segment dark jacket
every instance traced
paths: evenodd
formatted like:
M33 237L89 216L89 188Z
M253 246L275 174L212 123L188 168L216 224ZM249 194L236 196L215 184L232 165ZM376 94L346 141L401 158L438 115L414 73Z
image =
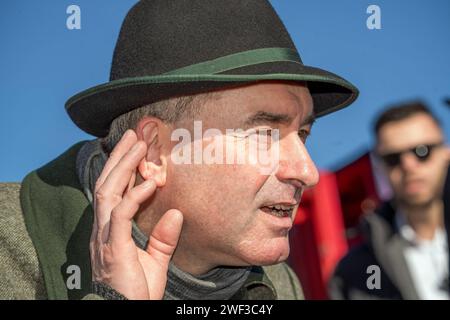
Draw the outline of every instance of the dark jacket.
M91 276L89 252L89 241L93 220L93 210L83 192L75 172L75 161L77 153L82 144L79 143L48 164L28 175L22 183L0 183L0 299L97 299L101 297L91 294ZM297 277L285 263L263 267L255 266L246 282L232 299L302 299L303 295ZM70 266L79 266L81 273L80 288L68 288L67 284L72 273Z
M415 288L403 254L404 250L407 246L407 242L399 233L395 223L395 210L390 203L386 202L373 213L365 216L362 221L361 226L365 241L360 245L350 250L337 266L329 285L329 295L333 299L420 299ZM374 288L367 285L368 278L373 274L373 270L367 269L373 265L378 266L380 271L380 288Z

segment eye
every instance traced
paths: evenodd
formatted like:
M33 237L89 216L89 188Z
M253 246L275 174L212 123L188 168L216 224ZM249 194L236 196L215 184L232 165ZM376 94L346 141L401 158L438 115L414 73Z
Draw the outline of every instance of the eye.
M309 130L305 129L300 129L298 132L298 134L303 143L305 144L308 137L310 136L311 132Z

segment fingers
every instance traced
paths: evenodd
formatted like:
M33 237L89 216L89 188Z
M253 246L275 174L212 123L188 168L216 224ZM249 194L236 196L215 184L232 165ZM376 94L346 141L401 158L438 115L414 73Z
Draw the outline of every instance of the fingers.
M146 145L143 141L139 141L123 156L115 167L111 171L100 188L96 191L102 195L100 196L116 197L121 199L123 194L126 190L131 181L133 173L135 173L136 169L141 161L144 157L147 149Z
M177 245L181 232L183 221L183 215L179 210L171 209L164 214L156 225L150 237L149 243L146 251L161 265L167 267Z
M129 188L130 183L134 183L136 170L140 162L145 156L147 148L145 143L141 141L137 141L134 132L126 133L112 153L107 166L106 165L96 185L95 200L95 214L97 222L98 231L103 242L106 242L109 232L109 224L112 210L122 201L123 195Z
M111 153L99 177L96 182L95 186L94 203L94 209L96 209L98 200L95 194L96 194L103 184L108 175L117 164L124 155L124 154L130 150L133 145L137 142L137 137L133 130L127 130L124 134ZM99 225L105 225L109 217L102 217L99 219L97 210L95 210L93 232L93 236L97 234Z
M129 190L125 195L120 203L112 210L110 222L108 242L113 246L117 244L123 244L132 239L132 219L138 210L140 205L153 194L156 189L156 183L152 180L148 180L143 183Z
M106 178L112 170L122 158L132 147L137 141L137 136L133 130L127 130L114 148L109 157L103 169L101 174L97 180L96 185L96 189L102 186Z

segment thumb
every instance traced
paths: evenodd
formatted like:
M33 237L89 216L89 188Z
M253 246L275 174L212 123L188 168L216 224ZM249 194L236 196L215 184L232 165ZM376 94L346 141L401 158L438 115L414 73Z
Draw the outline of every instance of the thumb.
M149 243L146 250L148 254L162 266L167 266L176 248L181 232L183 221L183 215L179 210L171 209L166 212L157 223L150 237Z

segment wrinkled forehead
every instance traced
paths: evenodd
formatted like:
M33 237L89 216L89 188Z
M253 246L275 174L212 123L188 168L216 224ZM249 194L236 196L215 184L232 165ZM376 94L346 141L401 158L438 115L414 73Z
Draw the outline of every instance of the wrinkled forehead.
M380 128L377 139L377 151L397 151L402 150L416 146L420 144L431 144L441 142L445 139L444 138L442 130L439 126L429 115L423 114L416 114L398 121L387 122L384 126Z
M235 126L244 123L246 119L252 115L259 112L265 112L275 114L284 115L297 122L312 116L313 114L313 102L308 87L301 83L270 82L268 83L265 82L224 90L216 94L204 104L205 106L200 114L202 119L207 122L220 122L227 126Z

